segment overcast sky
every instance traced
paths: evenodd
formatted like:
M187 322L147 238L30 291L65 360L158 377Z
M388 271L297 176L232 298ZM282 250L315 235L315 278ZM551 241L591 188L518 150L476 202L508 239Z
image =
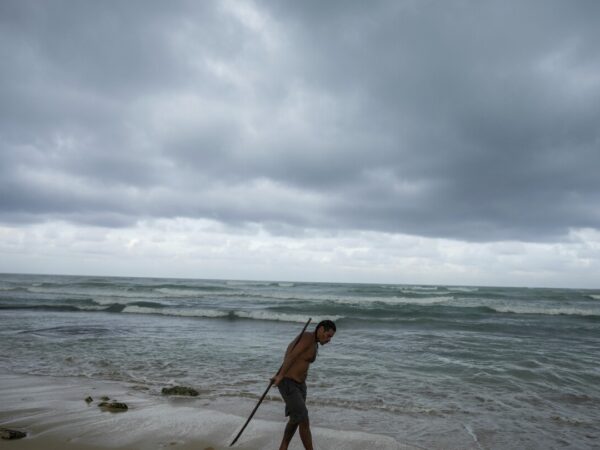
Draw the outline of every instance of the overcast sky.
M116 1L0 0L0 272L8 272L333 281L599 287L600 256L600 2L544 0L464 1L397 0L389 1Z

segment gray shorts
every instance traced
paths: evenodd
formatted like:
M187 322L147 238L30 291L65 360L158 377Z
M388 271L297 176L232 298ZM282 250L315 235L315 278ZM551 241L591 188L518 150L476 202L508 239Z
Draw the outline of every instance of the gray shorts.
M278 388L282 396L286 406L285 409L285 417L290 416L290 423L297 424L307 419L308 419L308 412L305 403L306 402L307 390L306 383L299 383L296 381L289 378L283 378L283 380L279 383Z

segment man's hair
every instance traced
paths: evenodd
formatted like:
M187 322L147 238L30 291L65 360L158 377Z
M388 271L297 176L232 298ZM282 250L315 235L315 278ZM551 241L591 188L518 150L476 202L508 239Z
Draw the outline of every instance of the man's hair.
M324 331L334 330L332 331L336 332L336 326L334 322L330 320L324 320L320 322L319 322L315 329L315 333L320 327L324 327Z

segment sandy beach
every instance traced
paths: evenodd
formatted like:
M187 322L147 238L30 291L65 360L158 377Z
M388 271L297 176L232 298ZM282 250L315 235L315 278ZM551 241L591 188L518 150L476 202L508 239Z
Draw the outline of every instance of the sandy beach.
M4 373L0 375L0 427L27 432L27 437L17 440L1 440L1 448L30 450L37 449L53 450L68 449L90 450L111 448L116 449L136 449L219 450L227 448L244 421L243 417L198 407L198 400L182 398L161 397L150 395L138 386L79 378L28 376ZM410 450L416 447L400 445L394 439L383 436L313 427L313 437L316 448L327 450L357 449ZM284 422L279 423L257 419L252 421L234 448L246 450L278 449ZM110 412L97 406L103 396L127 404L129 409L123 412ZM302 449L300 441L297 437L292 443L290 449ZM85 400L90 395L94 400L88 404Z

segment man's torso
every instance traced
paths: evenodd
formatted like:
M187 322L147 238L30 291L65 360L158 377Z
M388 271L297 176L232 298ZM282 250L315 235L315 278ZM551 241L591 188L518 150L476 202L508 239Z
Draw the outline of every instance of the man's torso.
M305 333L302 339L309 339L314 343L301 353L297 359L287 371L285 375L286 378L290 378L299 383L305 382L307 375L309 366L316 358L318 350L318 344L315 339L314 333ZM287 348L286 355L290 352L293 345L293 341Z

